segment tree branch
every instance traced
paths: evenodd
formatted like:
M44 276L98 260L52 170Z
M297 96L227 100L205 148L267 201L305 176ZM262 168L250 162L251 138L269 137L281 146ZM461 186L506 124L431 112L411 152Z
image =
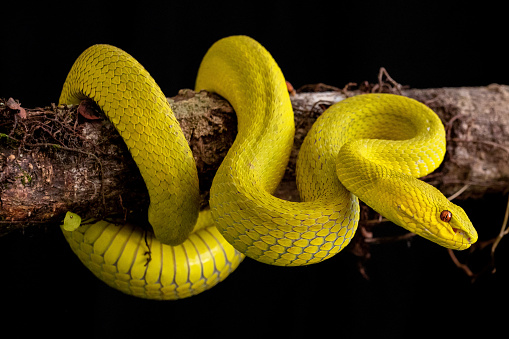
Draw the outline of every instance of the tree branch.
M142 179L123 142L110 123L103 119L90 120L90 112L83 108L54 107L33 109L12 108L12 102L2 101L0 108L0 235L15 229L41 223L60 223L68 209L85 218L135 214L145 209L148 204L148 196ZM424 102L438 114L446 126L448 141L448 151L444 163L439 170L424 179L437 187L446 195L451 195L468 185L459 198L478 198L487 193L507 191L509 183L509 86L491 85L486 87L423 89L404 89L395 85L389 89ZM216 170L236 136L236 117L230 105L218 96L204 92L197 93L183 89L177 96L169 100L193 152L198 168L204 205L207 200L208 190ZM319 115L331 104L362 91L336 90L323 86L314 86L313 90L325 88L325 92L302 92L292 95L296 127L295 144L285 177L276 194L285 199L299 201L294 181L295 163L298 150L308 130ZM388 90L383 83L363 89L363 91Z

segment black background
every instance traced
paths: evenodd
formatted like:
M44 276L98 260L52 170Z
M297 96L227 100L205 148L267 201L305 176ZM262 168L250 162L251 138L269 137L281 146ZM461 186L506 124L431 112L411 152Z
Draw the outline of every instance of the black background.
M25 107L43 106L57 101L65 77L76 57L91 44L108 43L128 51L149 70L167 96L173 96L181 88L192 88L201 57L215 40L233 34L250 35L264 45L273 55L287 78L296 88L304 84L322 82L340 87L349 82L375 81L379 68L383 65L398 82L417 88L457 86L480 86L492 83L509 83L505 8L486 3L418 2L355 1L339 2L273 2L203 3L181 1L155 5L148 1L134 3L80 2L54 4L43 2L2 5L0 23L2 38L0 53L0 96L18 98ZM208 335L227 336L309 335L366 336L376 334L386 337L423 335L427 333L474 334L493 334L505 324L508 295L508 242L504 239L499 248L496 274L484 276L474 284L452 264L446 250L422 239L374 247L372 259L367 263L368 281L360 275L353 255L344 252L321 264L296 268L271 267L248 259L226 280L211 290L191 298L174 302L154 302L129 297L109 288L92 276L71 252L59 230L53 227L37 232L30 230L0 238L0 290L2 294L2 308L9 314L0 318L6 331L12 327L19 333L51 333L85 334L91 337L149 335ZM495 235L502 222L506 197L496 196L487 201L463 203L483 240Z

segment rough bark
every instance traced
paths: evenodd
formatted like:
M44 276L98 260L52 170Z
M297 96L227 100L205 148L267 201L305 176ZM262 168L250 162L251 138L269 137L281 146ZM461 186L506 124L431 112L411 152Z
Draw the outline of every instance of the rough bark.
M148 197L143 181L122 140L111 125L104 119L91 120L83 117L91 113L82 107L78 108L53 107L24 111L0 101L0 234L6 234L11 230L35 224L60 223L66 212L70 210L85 217L135 214L148 206ZM509 86L491 85L486 87L395 90L425 103L438 114L446 126L448 141L448 151L442 167L425 179L440 189L447 196L464 189L459 198L478 198L487 193L506 191L509 184ZM204 204L214 174L236 136L236 117L230 105L218 96L204 92L196 93L183 89L179 95L169 100L193 151L199 172ZM280 197L295 201L299 198L294 181L296 155L304 137L314 121L329 105L361 91L329 90L323 92L302 92L292 95L296 127L295 144L285 177L276 194Z

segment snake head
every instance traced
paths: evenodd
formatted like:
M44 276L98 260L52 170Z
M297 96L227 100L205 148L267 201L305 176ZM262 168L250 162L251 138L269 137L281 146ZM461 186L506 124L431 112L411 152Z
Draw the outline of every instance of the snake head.
M463 209L451 202L436 188L422 181L412 178L406 180L413 182L407 188L398 193L393 195L397 198L391 202L395 208L385 210L385 215L381 210L379 212L394 223L404 228L438 244L445 247L458 250L463 250L468 248L477 241L477 232Z
M460 207L445 199L446 200L436 206L432 219L435 219L433 224L436 225L437 236L441 239L436 242L445 247L460 250L468 248L477 241L478 235L476 231L464 210Z
M478 240L478 236L476 231L464 210L460 207L449 201L442 193L432 186L425 183L419 180L415 179L414 187L416 193L411 195L419 197L416 204L414 200L401 200L396 203L396 213L391 221L415 233L444 247L459 250L467 249Z

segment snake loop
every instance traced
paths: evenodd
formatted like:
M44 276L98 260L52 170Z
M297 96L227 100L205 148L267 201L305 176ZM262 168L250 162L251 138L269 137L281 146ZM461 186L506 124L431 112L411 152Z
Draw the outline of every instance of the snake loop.
M288 202L272 196L285 170L294 138L293 113L283 74L270 54L252 38L235 35L216 42L205 55L198 72L195 89L216 92L229 100L238 115L238 135L214 178L210 196L210 211L198 213L198 180L192 154L164 95L147 71L127 53L109 45L96 45L86 50L75 62L63 87L60 103L76 103L87 96L96 101L124 139L141 172L150 194L149 220L155 232L148 237L152 259L147 265L147 249L141 228L131 225L118 226L105 221L80 226L76 231L64 233L73 250L94 274L110 285L126 293L153 299L176 299L196 294L217 284L236 268L245 255L265 263L284 266L306 265L330 258L346 246L356 231L359 217L358 197L393 222L445 247L464 250L477 240L477 233L463 210L450 202L436 189L415 178L428 174L437 168L445 155L445 131L439 119L430 109L414 100L390 94L371 94L352 97L332 106L316 121L303 143L297 161L297 183L303 202Z

